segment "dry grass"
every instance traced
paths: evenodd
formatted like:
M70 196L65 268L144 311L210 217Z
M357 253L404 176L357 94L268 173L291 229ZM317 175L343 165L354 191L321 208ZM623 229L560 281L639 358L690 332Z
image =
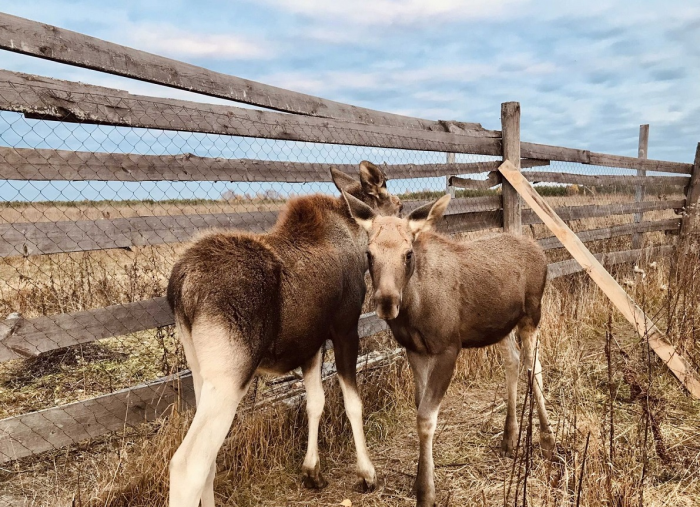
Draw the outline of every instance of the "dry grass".
M580 505L649 505L695 505L700 495L700 404L689 399L675 380L612 309L602 294L582 274L553 282L547 287L541 337L546 396L557 432L558 454L556 462L547 462L538 454L536 427L532 445L524 446L515 462L497 455L505 413L502 368L494 349L465 352L442 411L435 446L436 474L440 505L501 505L510 486L509 505L521 505L526 482L528 505L576 505L580 489ZM356 505L412 505L411 488L417 457L412 378L404 360L360 375L370 450L385 486L367 496L354 492L354 451L337 386L331 380L321 430L322 466L331 485L319 493L301 488L299 474L306 438L304 407L277 406L245 414L238 418L220 455L216 491L220 505L337 505L346 497ZM175 410L173 417L32 459L19 460L0 471L0 490L15 502L22 498L34 505L166 506L167 464L187 429L192 413ZM33 360L0 364L0 417L94 396L183 368L181 351L166 330L115 338ZM9 259L5 267L11 275L0 284L2 312L23 311L29 316L79 310L160 296L176 250L165 245L151 248L45 257L50 264L36 264L36 259ZM697 245L680 245L684 253L674 265L670 259L657 259L656 269L644 265L647 275L643 280L628 267L617 268L616 278L633 282L631 292L696 369L700 366L700 258ZM630 216L580 221L571 225L577 230L630 222ZM598 251L629 249L629 237L593 244ZM394 346L385 333L364 342L364 350ZM649 245L669 241L662 233L644 235ZM529 231L536 237L550 235L537 225ZM663 218L673 211L646 215L645 219ZM610 442L610 406L613 414L613 446ZM523 439L527 435L528 413L526 409ZM562 251L554 251L550 258L564 258Z

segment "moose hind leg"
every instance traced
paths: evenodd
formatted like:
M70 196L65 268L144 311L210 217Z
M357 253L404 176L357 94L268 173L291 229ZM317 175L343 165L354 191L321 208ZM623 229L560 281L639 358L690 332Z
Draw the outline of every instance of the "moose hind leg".
M501 448L501 455L509 457L512 457L517 441L519 430L516 407L517 403L517 388L519 373L520 354L515 339L515 333L511 332L506 338L499 343L504 365L506 381L506 391L507 411Z
M355 488L363 492L373 491L376 486L376 471L370 458L366 443L363 422L363 407L357 384L356 374L359 339L356 329L350 334L338 340L334 340L334 346L339 382L343 396L345 408L352 429L357 457L357 473L360 479Z
M229 430L239 403L247 390L255 368L252 359L241 347L240 340L230 337L229 333L217 326L194 326L192 332L195 343L200 339L200 346L197 350L197 356L201 378L195 416L185 438L170 462L170 507L197 507L201 498L203 506L209 507L213 502L213 479L216 456Z
M302 367L307 399L306 404L309 430L306 456L302 465L303 483L307 488L321 489L327 486L327 482L323 477L320 470L320 462L318 450L318 430L325 403L325 397L322 382L322 348Z
M546 409L543 388L542 369L539 358L539 349L537 341L538 335L538 328L530 325L524 325L519 330L522 342L525 368L530 369L533 373L533 395L536 402L540 427L540 444L543 454L547 458L551 458L555 445L555 441Z

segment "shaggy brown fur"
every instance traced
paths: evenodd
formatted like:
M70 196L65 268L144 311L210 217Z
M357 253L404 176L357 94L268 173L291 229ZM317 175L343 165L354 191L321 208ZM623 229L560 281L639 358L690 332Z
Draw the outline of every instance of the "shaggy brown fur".
M303 468L305 484L315 487L325 486L320 470L316 447L318 419L323 408L323 394L320 379L320 349L326 340L332 340L339 375L358 450L358 473L368 489L374 486L375 473L366 451L355 378L358 341L357 326L366 289L364 284L366 236L353 220L343 199L320 195L311 195L290 200L272 231L266 234L253 234L230 231L216 231L206 234L185 251L173 269L168 288L168 300L175 315L188 362L193 372L198 409L190 431L171 463L171 506L195 506L201 495L202 507L213 505L213 471L206 472L223 439L238 402L258 370L280 373L302 366L304 372L310 426L309 449ZM335 185L382 213L398 213L402 203L386 191L386 178L376 166L364 161L360 166L361 184L339 171L332 171ZM212 447L212 431L216 436Z

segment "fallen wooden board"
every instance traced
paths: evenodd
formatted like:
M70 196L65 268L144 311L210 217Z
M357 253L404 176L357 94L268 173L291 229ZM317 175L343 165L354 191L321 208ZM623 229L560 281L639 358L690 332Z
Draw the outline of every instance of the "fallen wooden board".
M177 402L186 408L195 406L195 397L191 373L186 371L180 373L89 399L0 420L0 464L24 457L57 449L165 416L170 412ZM253 403L242 404L239 413L303 395L304 388L296 385L301 380L293 379L281 383L277 383ZM372 368L399 355L403 349L397 349L382 353L371 353L357 358L357 372ZM324 381L335 376L335 369L324 369Z
M696 399L700 399L700 384L690 366L675 350L673 346L663 340L661 333L655 325L637 305L574 233L535 190L522 173L507 160L498 169L547 226L551 230L594 281L635 328L641 337L646 339L652 349Z
M225 74L124 46L54 26L6 14L0 12L0 48L14 52L179 89L291 113L371 124L423 130L455 132L486 137L500 137L500 133L483 129L480 124L448 121L432 121L359 107L288 90Z

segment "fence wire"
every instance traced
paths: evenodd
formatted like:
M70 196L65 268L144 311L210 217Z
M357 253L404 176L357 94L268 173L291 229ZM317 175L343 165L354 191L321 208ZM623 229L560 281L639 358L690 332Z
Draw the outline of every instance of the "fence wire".
M424 168L447 162L465 163L495 160L488 156L365 146L382 143L382 137L350 129L342 133L347 145L268 139L214 133L229 128L213 106L210 116L195 111L186 123L187 107L155 112L151 103L115 99L111 107L134 124L164 128L147 128L96 125L77 122L76 103L84 114L103 115L101 101L73 95L62 117L0 112L0 226L0 332L0 463L60 448L160 416L180 397L192 403L191 383L164 296L170 269L190 238L209 227L220 227L262 232L269 229L289 198L315 193L338 194L329 177L328 166L334 165L358 178L358 163L365 159L384 166L389 178L388 189L411 208L448 192L446 175L410 178L412 170L398 165L409 164ZM449 211L455 219L449 230L466 235L501 225L499 188L454 189L456 199ZM250 403L293 396L300 380L292 377L262 381L252 392ZM45 92L18 87L11 98L24 113L33 105L33 95ZM249 135L269 134L276 125L246 122L254 127ZM198 125L199 133L170 130L185 125ZM381 329L367 321L366 336ZM464 176L485 181L485 173ZM366 346L364 360L375 359Z
M191 400L191 388L182 351L172 328L172 317L163 296L172 265L191 237L214 226L264 233L291 197L316 193L339 194L330 180L329 167L333 165L357 178L359 161L368 160L385 168L390 192L400 197L409 210L449 192L455 197L447 211L444 230L466 240L502 227L501 201L494 156L456 153L454 141L440 133L382 128L308 118L288 123L261 111L134 96L111 90L59 82L12 75L0 84L0 146L0 346L0 463L69 445L161 415L179 398ZM618 235L622 227L654 221L642 240L651 245L663 242L663 234L677 226L673 208L683 206L683 186L648 182L641 197L635 171L547 161L523 171L575 231L589 231L593 252L635 249L633 232ZM526 205L523 214L524 231L547 246L550 262L569 258ZM291 378L261 381L251 396L272 399L291 397L298 381ZM457 164L485 163L477 168L467 166L445 175L445 162ZM652 203L642 216L631 215L629 205ZM362 321L366 337L382 329L369 319ZM474 151L493 154L493 148L480 148L476 140ZM616 241L595 243L608 235Z

